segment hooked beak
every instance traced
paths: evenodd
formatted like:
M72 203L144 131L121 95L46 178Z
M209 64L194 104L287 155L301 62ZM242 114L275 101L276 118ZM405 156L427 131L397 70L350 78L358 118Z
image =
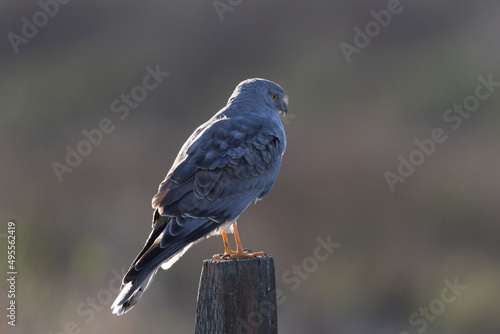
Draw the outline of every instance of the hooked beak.
M281 109L279 110L284 114L282 115L286 115L288 111L288 96L285 96L281 105Z
M288 111L288 109L286 105L285 105L280 109L280 113L284 114L283 115L283 116L287 116L286 115Z

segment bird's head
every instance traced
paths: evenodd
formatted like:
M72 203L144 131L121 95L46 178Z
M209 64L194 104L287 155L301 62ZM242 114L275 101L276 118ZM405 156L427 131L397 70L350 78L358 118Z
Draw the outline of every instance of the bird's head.
M233 102L250 100L254 102L257 100L263 103L267 106L276 111L285 114L288 112L288 98L281 86L269 80L258 78L254 78L252 79L248 79L240 83L236 88L229 100L229 103Z

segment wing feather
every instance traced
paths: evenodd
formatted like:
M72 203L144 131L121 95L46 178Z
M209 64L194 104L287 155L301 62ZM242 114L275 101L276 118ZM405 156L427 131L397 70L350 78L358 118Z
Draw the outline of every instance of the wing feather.
M228 219L235 219L256 198L260 198L270 190L278 173L285 146L284 137L271 126L260 120L249 117L243 118L234 117L230 119L224 119L217 122L208 122L211 128L195 132L199 137L197 141L191 141L192 145L182 148L185 150L178 155L184 157L169 174L159 187L159 191L153 199L153 207L158 209L162 215L198 218L209 218L219 222L223 222ZM203 133L200 137L199 132Z

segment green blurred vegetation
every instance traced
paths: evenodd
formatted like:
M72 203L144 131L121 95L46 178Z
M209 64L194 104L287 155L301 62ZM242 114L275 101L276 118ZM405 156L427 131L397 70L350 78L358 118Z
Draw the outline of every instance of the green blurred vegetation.
M374 20L369 11L386 9L388 1L243 1L220 19L211 1L135 1L69 2L15 53L7 37L10 31L20 35L23 21L41 10L37 1L7 1L0 5L2 39L0 53L0 221L16 220L18 228L18 329L23 333L60 333L68 323L75 322L83 333L188 333L193 331L201 261L222 249L221 238L212 238L194 247L168 272L159 272L151 288L134 310L121 318L111 315L107 294L116 284L115 274L130 264L150 232L150 200L185 140L195 128L224 106L234 87L245 78L262 77L278 82L289 95L289 117L285 120L288 145L280 175L272 192L256 206L251 206L239 221L244 247L266 251L275 258L278 286L286 298L278 309L280 333L416 333L422 326L409 324L409 317L441 296L444 280L457 280L468 288L428 324L425 333L499 333L500 264L500 185L499 124L500 90L495 92L454 131L442 120L445 111L474 93L480 75L500 81L499 4L493 1L400 2L403 8L348 64L338 44L353 43L354 29ZM391 193L383 173L397 170L399 154L406 157L417 148L413 140L429 138L433 128L444 128L449 138ZM51 165L54 161L64 163L67 145L73 148L85 138L81 130L95 129L103 118L111 119L115 128L59 183ZM146 66L156 67L171 74L121 121L110 104L142 83ZM282 275L314 254L318 238L329 237L341 246L293 290ZM0 333L13 332L3 321ZM0 247L5 255L6 243L1 240Z

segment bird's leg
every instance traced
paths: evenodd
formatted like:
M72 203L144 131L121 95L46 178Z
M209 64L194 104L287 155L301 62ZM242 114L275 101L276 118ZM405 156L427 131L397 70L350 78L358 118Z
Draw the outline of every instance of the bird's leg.
M247 250L243 249L237 228L237 224L235 222L233 225L233 229L235 237L236 245L237 248L236 251L232 251L230 248L226 232L222 230L221 232L225 248L225 254L218 254L214 255L213 259L225 259L229 260L239 258L251 258L268 256L263 252L259 252L253 253Z
M225 249L225 250L224 254L228 254L232 252L230 247L228 239L227 234L223 229L221 232L221 234L222 236Z
M225 249L223 255L222 253L216 254L213 257L213 259L220 259L226 256L230 256L231 254L236 253L231 250L227 235L227 234L223 228L221 226L221 235L223 240L224 246Z
M236 221L233 225L234 234L237 248L236 253L237 257L250 258L259 257L263 257L268 256L263 252L256 252L254 253L248 250L244 250L242 246L237 227Z

